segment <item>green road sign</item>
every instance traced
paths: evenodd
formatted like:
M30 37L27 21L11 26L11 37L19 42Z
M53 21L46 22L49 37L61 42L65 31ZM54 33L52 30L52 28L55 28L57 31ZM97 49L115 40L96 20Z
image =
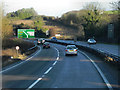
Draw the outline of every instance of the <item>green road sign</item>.
M34 38L34 36L35 32L34 34L35 30L33 29L18 29L18 38Z

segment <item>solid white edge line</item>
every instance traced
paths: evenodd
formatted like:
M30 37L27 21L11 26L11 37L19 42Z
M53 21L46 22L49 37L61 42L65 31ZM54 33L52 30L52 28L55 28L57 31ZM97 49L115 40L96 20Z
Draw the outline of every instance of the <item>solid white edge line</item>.
M57 50L58 54L58 58L59 56L59 50L55 47L53 47Z
M93 64L103 79L105 83L110 90L114 90L113 89L106 77L104 75L100 68L96 65L98 64L94 64L96 63L87 55L83 52L82 51L78 51L81 53L89 59Z
M40 46L40 50L34 54L34 55L27 59L22 62L19 63L15 65L4 70L0 71L0 74L11 69L20 65L23 63L24 63L32 58L40 52L41 52L41 48Z

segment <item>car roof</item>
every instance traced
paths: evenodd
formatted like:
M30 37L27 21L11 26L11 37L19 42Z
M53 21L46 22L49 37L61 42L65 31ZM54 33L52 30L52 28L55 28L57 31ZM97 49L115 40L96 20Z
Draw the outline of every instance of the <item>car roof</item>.
M58 39L56 37L52 37L52 39Z
M40 38L37 40L43 40L45 38Z
M90 40L94 40L94 38L89 38L91 39L87 39Z
M67 45L67 47L77 47L74 45Z
M49 44L49 42L45 42L44 44Z

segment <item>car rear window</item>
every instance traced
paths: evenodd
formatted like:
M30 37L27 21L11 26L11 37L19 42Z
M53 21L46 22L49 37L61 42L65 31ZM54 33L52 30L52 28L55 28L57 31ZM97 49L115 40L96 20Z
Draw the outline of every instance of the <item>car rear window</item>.
M43 43L46 44L50 44L48 43Z
M90 39L90 41L94 41L94 39Z
M76 47L67 47L67 49L76 49Z

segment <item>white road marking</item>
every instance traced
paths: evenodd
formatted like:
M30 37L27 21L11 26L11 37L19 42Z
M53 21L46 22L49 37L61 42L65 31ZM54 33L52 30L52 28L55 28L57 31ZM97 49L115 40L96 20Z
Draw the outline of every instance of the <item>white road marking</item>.
M40 50L34 54L34 55L22 62L13 66L1 71L0 70L0 74L11 69L20 65L23 63L24 63L32 58L40 52L41 52L41 48L40 46Z
M54 67L50 67L44 74L50 73L48 72Z
M113 90L113 89L106 77L104 75L100 68L96 65L98 64L95 64L95 63L88 55L81 51L78 51L81 53L89 59L93 64L103 79L109 90Z
M54 47L57 51L58 53L58 58L59 56L59 50L58 49Z
M26 90L30 90L32 88L40 81L41 81L44 76L50 72L50 71L53 67L50 67L42 76L42 78L38 78L33 84L29 86ZM56 47L55 49L57 50L58 54L57 58L55 59L58 60L59 58L59 51ZM53 66L58 62L56 60L53 64Z
M53 64L53 67L57 62L56 60Z
M28 87L29 88L25 90L29 90L30 89L40 81L42 80L42 78L38 78L33 84Z
M59 60L59 58L58 56L56 60Z

